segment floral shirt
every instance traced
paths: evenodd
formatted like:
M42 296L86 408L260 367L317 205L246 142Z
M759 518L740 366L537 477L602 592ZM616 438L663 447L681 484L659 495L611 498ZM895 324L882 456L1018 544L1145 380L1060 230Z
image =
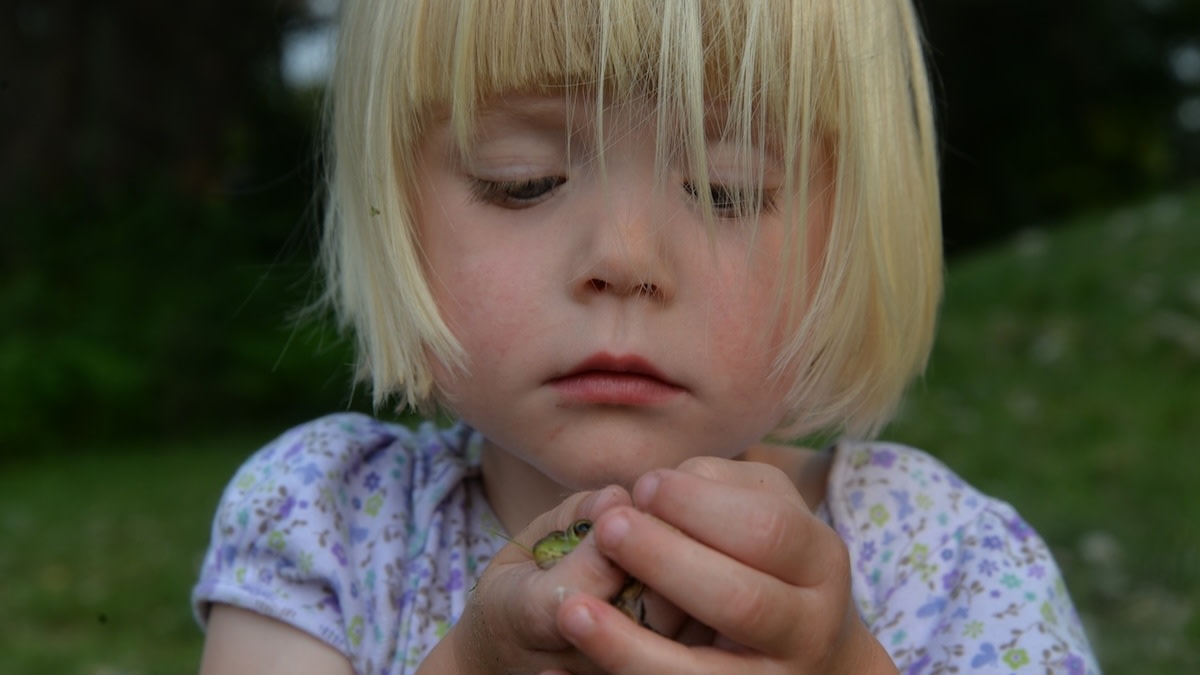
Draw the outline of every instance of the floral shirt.
M414 430L354 414L338 414L290 430L249 459L226 490L216 515L210 544L192 600L197 617L203 624L210 602L229 603L278 619L314 635L345 654L363 675L411 673L463 612L468 593L492 556L504 545L503 530L485 499L479 473L481 436L463 424L441 429L427 423ZM817 511L847 542L853 568L853 595L862 617L904 673L1098 673L1098 668L1058 570L1045 544L1011 507L979 493L930 456L907 447L877 443L842 443L835 447L826 500Z

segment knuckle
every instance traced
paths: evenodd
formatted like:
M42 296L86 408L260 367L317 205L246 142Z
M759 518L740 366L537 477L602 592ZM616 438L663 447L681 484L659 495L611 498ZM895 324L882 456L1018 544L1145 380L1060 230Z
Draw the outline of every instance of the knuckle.
M796 536L795 529L791 523L791 519L794 515L789 510L773 509L765 509L752 514L751 532L756 533L756 537L763 547L765 555L777 555L781 552L791 550L792 539Z
M678 466L678 470L712 480L720 480L724 475L723 460L712 457L693 457L684 461Z
M769 622L773 607L770 595L763 586L755 584L751 585L740 584L727 600L727 616L737 625L745 627L758 628L766 626Z
M528 602L504 603L509 607L501 613L508 614L502 618L514 627L524 627L535 644L545 642L553 637L554 615L556 607L551 598L544 595L545 589L536 593L527 593L528 597L538 598L537 602Z
M821 543L823 553L825 557L824 568L827 572L827 580L840 587L844 586L848 588L850 584L850 575L851 561L847 544L831 530L826 532Z

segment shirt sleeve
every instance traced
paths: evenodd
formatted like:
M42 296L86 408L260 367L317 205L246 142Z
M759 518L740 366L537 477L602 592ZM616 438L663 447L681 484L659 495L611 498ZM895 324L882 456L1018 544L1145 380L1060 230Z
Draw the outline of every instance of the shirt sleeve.
M372 455L390 440L382 425L364 416L344 414L323 418L293 429L256 453L242 466L222 496L214 521L211 541L192 595L193 612L203 626L212 603L224 603L240 607L289 623L350 655L363 629L362 607L346 606L347 599L358 597L353 570L357 548L351 544L366 535L361 513L377 509L387 497L386 486L372 466ZM388 534L403 537L402 530Z
M904 673L1066 673L1083 675L1100 672L1053 555L1043 540L1009 505L979 493L927 454L897 446L857 448L840 515L835 522L851 550L856 597L865 621Z

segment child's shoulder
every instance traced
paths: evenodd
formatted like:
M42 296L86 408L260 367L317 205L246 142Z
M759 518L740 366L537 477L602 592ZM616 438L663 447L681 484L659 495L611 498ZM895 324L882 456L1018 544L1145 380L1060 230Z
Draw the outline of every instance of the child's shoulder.
M835 447L824 509L829 520L846 543L851 560L854 594L861 614L903 670L919 666L931 670L966 660L986 672L1007 672L1035 662L1053 672L1097 672L1087 640L1048 546L1011 506L972 487L939 460L923 451L893 443L842 443Z
M481 518L482 488L472 477L478 475L479 435L462 423L444 428L429 422L413 428L345 412L320 418L290 429L254 453L233 476L216 509L209 548L193 596L195 615L203 622L211 602L243 607L294 624L358 659L361 635L347 632L353 621L378 628L377 634L389 639L400 615L384 614L391 608L375 591L403 583L411 565L420 565L428 542L462 541L476 561L495 548L490 541L464 536ZM386 654L390 646L377 640L372 646Z
M924 451L900 444L883 442L842 442L833 447L834 457L828 479L826 507L835 521L854 522L860 531L898 526L915 518L932 518L942 531L951 531L978 518L982 513L993 510L1011 511L1011 507L981 492L965 481L941 461Z
M479 464L479 444L473 431L461 423L443 427L427 421L413 427L384 421L359 413L336 413L312 420L291 428L261 448L246 461L234 482L248 482L258 478L269 478L275 483L283 481L308 485L316 483L353 483L357 480L424 483L445 472L444 466L452 465L469 472Z
M218 506L216 535L251 541L261 532L272 531L297 518L305 526L298 529L352 532L362 521L422 523L441 507L444 497L478 474L480 456L478 434L461 423L444 428L428 422L412 428L355 413L341 413L318 418L288 430L250 456L236 472Z

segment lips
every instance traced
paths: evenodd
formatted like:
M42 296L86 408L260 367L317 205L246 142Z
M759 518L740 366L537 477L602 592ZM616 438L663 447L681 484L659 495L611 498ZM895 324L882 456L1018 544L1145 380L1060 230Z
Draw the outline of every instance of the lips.
M562 375L554 377L547 382L558 394L562 403L570 405L650 406L664 403L684 393L685 389L665 376L644 358L634 355L618 356L602 353L591 356Z

